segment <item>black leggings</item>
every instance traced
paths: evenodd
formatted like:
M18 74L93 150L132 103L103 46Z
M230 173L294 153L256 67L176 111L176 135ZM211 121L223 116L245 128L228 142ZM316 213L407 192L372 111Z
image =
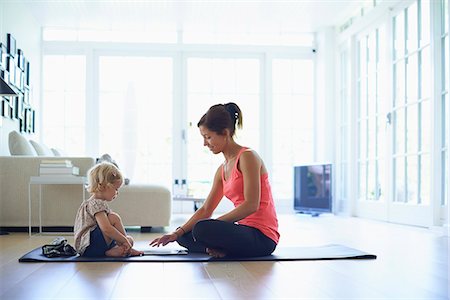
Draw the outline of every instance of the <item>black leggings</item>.
M270 255L276 249L276 243L265 235L259 230L253 227L223 221L214 219L206 219L197 222L191 231L186 233L177 240L180 245L186 248L191 252L198 252L205 253L207 248L214 249L223 252L228 256L241 257L253 257Z

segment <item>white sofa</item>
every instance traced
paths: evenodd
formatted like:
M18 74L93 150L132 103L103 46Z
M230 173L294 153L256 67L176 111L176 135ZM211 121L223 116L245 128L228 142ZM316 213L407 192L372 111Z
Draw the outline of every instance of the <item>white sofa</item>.
M72 161L73 165L79 167L80 175L85 175L87 171L95 162L94 158L86 157L25 156L14 155L10 156L0 156L0 227L28 227L29 222L28 215L28 193L30 176L38 176L40 160L65 159ZM113 201L110 206L113 210L120 214L125 226L140 226L144 228L153 227L162 227L170 225L171 209L172 200L170 191L166 187L154 185L135 185L131 184L120 189L118 198ZM42 226L47 227L72 227L77 210L82 200L82 189L80 185L42 185ZM32 185L31 189L32 209L32 226L39 226L38 210L39 190L38 185Z

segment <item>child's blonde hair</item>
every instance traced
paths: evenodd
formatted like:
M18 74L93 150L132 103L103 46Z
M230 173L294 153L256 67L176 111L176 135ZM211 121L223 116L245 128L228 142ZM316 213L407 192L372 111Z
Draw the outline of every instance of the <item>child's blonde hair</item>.
M112 185L119 181L123 182L123 176L120 170L116 166L111 163L107 162L102 162L95 165L88 171L88 182L87 191L90 193L95 193L101 191L108 185Z

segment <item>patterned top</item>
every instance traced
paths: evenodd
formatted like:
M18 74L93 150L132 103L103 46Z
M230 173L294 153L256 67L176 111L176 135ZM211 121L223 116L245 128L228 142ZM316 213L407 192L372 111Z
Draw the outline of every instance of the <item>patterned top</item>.
M96 228L97 224L95 217L95 214L104 210L108 215L111 211L106 200L91 198L84 201L79 208L76 216L74 228L74 238L75 248L81 256L90 244L90 232Z
M280 236L278 229L278 221L273 199L267 172L260 177L261 190L259 207L256 212L239 221L238 224L250 226L258 229L265 235L271 239L277 244L278 244ZM229 178L225 181L224 169L222 165L222 178L224 195L233 202L235 208L245 201L244 192L244 184L243 175L239 170L237 166L241 155L244 151L252 151L244 146L239 152Z

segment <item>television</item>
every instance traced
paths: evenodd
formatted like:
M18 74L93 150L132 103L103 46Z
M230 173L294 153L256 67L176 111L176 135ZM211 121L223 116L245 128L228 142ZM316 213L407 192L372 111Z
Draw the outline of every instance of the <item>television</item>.
M313 216L318 216L322 213L332 213L332 188L331 184L332 180L332 166L329 162L324 164L317 164L294 166L294 211L301 213L310 214Z

